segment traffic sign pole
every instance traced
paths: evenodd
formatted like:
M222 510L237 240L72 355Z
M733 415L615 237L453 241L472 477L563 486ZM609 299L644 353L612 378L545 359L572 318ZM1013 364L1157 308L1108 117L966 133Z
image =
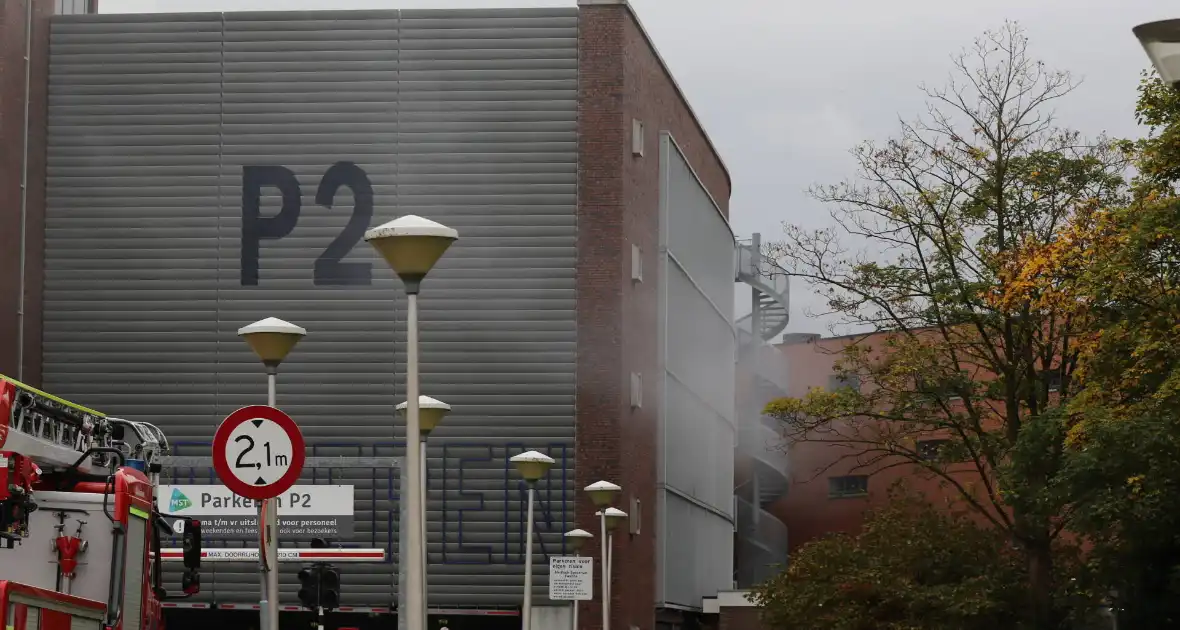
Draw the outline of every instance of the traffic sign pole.
M237 495L260 502L259 522L261 586L260 607L262 615L261 630L278 630L278 533L277 502L272 499L290 488L299 479L305 460L305 445L299 428L290 417L275 407L275 368L268 367L268 406L248 406L231 413L219 426L215 434L212 452L214 469L224 485Z
M268 613L267 630L279 630L278 616L279 597L277 557L278 543L278 521L277 514L278 502L271 499L265 499L260 508L265 510L266 517L265 524L259 518L261 540L265 541L265 563L264 574ZM276 395L277 365L267 365L267 386L268 390L267 405L272 408L276 408Z

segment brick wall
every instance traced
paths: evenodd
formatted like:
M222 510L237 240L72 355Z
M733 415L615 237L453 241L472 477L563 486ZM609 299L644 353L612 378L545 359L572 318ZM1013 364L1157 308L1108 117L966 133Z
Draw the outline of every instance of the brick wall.
M652 630L655 626L656 576L656 484L658 401L661 378L657 344L658 322L659 133L670 131L724 212L728 210L730 179L627 5L599 0L582 1L579 29L579 170L577 295L578 305L577 430L577 487L602 479L612 480L625 488L618 507L631 512L633 496L642 504L642 522L638 536L617 531L612 581L612 628ZM646 150L642 157L631 155L631 125L635 117L645 122ZM582 604L580 618L583 630L601 627L601 610L597 602ZM642 374L644 405L637 410L630 407L630 373ZM630 273L632 243L641 247L645 281L633 284ZM579 500L577 522L587 530L598 532L589 500Z
M25 0L0 0L0 373L16 376L18 372L17 357L19 287L21 190L23 147L25 67ZM48 66L48 19L53 10L53 0L33 0L34 12L29 118L30 126L30 145L27 205L27 228L24 380L35 385L41 381L41 340L45 190L46 97Z

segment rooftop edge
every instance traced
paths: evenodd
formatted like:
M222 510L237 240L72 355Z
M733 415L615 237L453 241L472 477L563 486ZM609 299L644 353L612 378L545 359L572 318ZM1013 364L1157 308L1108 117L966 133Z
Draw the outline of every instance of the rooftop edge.
M654 41L642 22L634 8L628 0L577 0L577 6L620 6L626 8L659 64L686 108L688 113L701 133L704 140L714 154L725 175L729 189L726 201L731 199L733 191L733 184L730 171L720 152L708 133L688 99L686 94L677 81L670 68L660 53Z

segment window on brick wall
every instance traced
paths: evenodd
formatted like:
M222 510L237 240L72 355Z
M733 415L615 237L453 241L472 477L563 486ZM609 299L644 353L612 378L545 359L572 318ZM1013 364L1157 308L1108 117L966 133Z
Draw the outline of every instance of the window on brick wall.
M828 391L836 391L840 389L849 388L859 392L861 387L859 376L855 375L843 375L833 374L828 377Z
M632 153L636 156L644 156L645 136L644 124L641 120L633 119L632 140Z
M917 453L922 460L931 461L939 459L945 449L950 441L946 439L931 439L927 440L921 440L917 442Z
M864 475L849 475L845 476L829 477L829 498L843 498L864 496L868 494L868 477Z

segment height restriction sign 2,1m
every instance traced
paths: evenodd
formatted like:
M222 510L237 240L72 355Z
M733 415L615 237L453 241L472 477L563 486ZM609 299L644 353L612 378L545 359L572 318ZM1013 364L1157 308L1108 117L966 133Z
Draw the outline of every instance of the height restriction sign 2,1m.
M305 457L305 444L299 428L288 415L274 407L256 405L238 409L225 418L216 431L212 451L214 468L221 481L229 490L242 497L258 500L273 498L290 488L301 475Z

